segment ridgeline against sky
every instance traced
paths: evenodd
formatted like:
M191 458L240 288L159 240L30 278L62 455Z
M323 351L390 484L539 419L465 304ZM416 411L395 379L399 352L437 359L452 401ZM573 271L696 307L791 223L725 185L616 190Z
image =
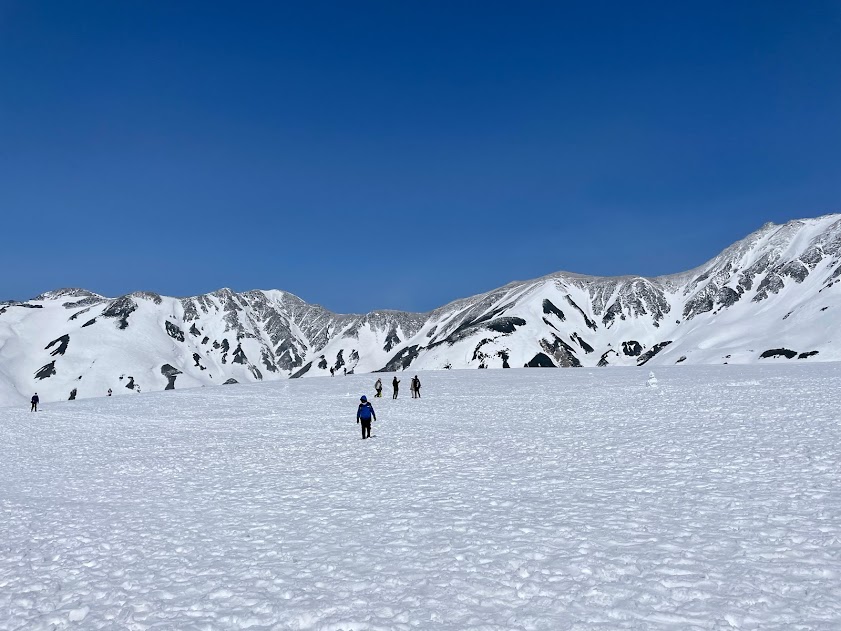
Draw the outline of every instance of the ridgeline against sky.
M841 205L841 6L837 2L643 3L390 3L33 3L17 0L0 5L0 200L2 231L0 299L25 298L62 286L81 286L111 296L144 289L170 295L196 295L225 285L238 290L279 287L340 313L390 308L420 311L518 279L532 278L561 269L597 275L659 275L693 268L762 223L839 211Z

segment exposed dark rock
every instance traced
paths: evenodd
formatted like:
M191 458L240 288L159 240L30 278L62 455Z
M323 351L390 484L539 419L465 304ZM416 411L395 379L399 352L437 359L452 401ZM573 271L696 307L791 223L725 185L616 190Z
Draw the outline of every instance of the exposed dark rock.
M337 354L336 361L334 365L334 369L337 373L344 365L345 367L345 362L343 356L343 350L339 350Z
M396 328L392 328L387 335L383 349L384 351L389 352L394 348L401 343L401 341L398 335Z
M118 319L118 328L122 330L128 328L128 318L137 308L136 303L128 296L123 296L111 302L109 306L101 313L102 317Z
M480 310L484 311L485 303L481 303L475 306L471 309L461 318L457 327L448 335L442 340L437 341L428 347L431 348L445 342L451 346L460 340L471 335L484 328L489 328L492 330L498 330L492 327L498 326L504 329L510 328L516 323L508 322L509 318L499 318L499 321L494 321L494 319L512 306L510 302L503 305L493 308L489 311L476 315ZM521 320L519 317L514 320Z
M55 365L55 360L40 368L35 374L35 378L42 380L50 377L56 374Z
M77 389L75 388L71 390L68 401L69 400L75 400L77 395Z
M675 364L684 362L687 358L686 356L682 356L675 362L677 363Z
M208 344L209 338L210 337L206 336L201 340L201 344L204 345Z
M129 380L125 386L128 389L134 390L135 388L135 381L133 377L129 376L128 378Z
M236 379L232 378L228 378L223 384L224 385L230 385L239 383Z
M96 318L94 318L87 321L87 322L83 324L81 328L84 328L92 325L96 322Z
M238 344L236 349L234 350L232 362L244 365L248 364L248 359L241 346L241 344Z
M201 363L201 355L198 353L194 353L193 352L192 357L193 358L195 363L195 367L199 367L202 370L206 370L206 366L205 368Z
M132 297L152 301L156 305L162 304L162 297L158 294L154 292L144 291L137 291L130 294Z
M780 290L784 288L784 282L778 274L770 271L763 279L758 286L756 295L753 297L752 302L760 302L768 298L769 294L777 294Z
M722 287L716 295L716 303L724 307L729 307L736 303L741 297L742 293L741 291L737 291L729 287Z
M526 325L526 321L518 317L502 317L488 322L486 326L490 330L504 334L509 334L515 332L517 326L522 326Z
M770 358L783 356L789 359L793 358L799 354L795 351L784 348L780 348L776 349L772 349L764 351L760 356L760 358Z
M376 372L394 372L408 368L413 360L417 358L419 354L419 345L412 345L401 350L387 363L385 367Z
M643 347L639 342L634 340L622 342L623 351L625 355L630 356L638 356L642 353Z
M353 362L358 362L359 358L359 354L357 349L353 349L350 354L350 361Z
M544 351L556 360L559 366L564 367L580 367L581 363L576 357L574 349L564 342L561 338L551 333L551 339L541 339L540 344Z
M566 320L564 313L558 308L548 299L544 299L542 303L542 307L543 313L547 315L552 314L558 317L562 322Z
M319 369L325 370L329 367L328 366L325 356L321 355L323 356L320 356L320 360L317 365Z
M483 346L494 341L493 338L484 338L476 346L472 357L472 361L478 361L483 362L487 358L487 354L481 350Z
M162 365L160 370L162 375L166 377L168 381L167 385L165 386L165 390L171 390L175 389L175 382L178 375L182 374L182 372L176 368L169 364Z
M578 333L574 332L571 336L571 340L572 339L579 344L579 345L585 352L587 354L594 352L594 348L587 343Z
M185 336L183 331L174 324L169 321L165 321L165 328L168 335L177 341L181 342L185 342Z
M568 294L565 297L568 303L579 312L588 327L593 330L597 330L598 326L595 321L591 320L585 313L572 299Z
M223 353L225 353L229 352L230 348L229 342L228 342L227 338L224 338L222 342L220 347Z
M214 340L213 344L212 342L212 347L215 349L219 349L221 345L220 344L218 341Z
M312 366L312 362L307 362L303 367L293 374L292 374L290 378L300 378L308 372Z
M683 313L684 319L691 319L702 313L712 311L714 307L714 301L713 297L707 293L700 293L685 303Z
M262 375L259 369L254 365L249 363L247 366L249 370L252 374L256 380L262 380Z
M798 359L803 359L811 357L819 354L819 351L815 350L801 353L798 355Z
M803 282L809 276L809 271L806 265L799 260L792 260L785 264L780 270L779 275L790 277L798 284Z
M299 348L295 340L291 337L284 340L278 346L275 353L275 360L278 366L284 370L291 370L298 367L303 363L305 348Z
M598 367L605 367L611 364L610 363L608 357L612 354L619 358L619 354L613 349L610 349L604 353L597 364Z
M64 355L67 349L69 342L69 334L65 334L49 343L45 348L45 350L49 350L53 345L58 345L56 349L51 352L51 356Z
M538 353L528 362L523 367L557 367L547 355L543 353Z
M170 364L166 363L161 366L160 371L162 375L167 377L175 375L179 375L183 373L181 371Z
M267 370L274 373L278 372L278 368L272 360L270 353L267 349L263 348L261 351L261 360Z
M189 331L192 335L197 337L201 336L201 333L194 323L192 323L190 328Z
M68 318L68 321L75 321L76 319L90 311L90 308L86 308L80 310L73 314Z
M670 339L669 341L664 341L656 344L638 358L637 365L641 366L649 361L663 349L669 345L673 343Z
M510 368L508 361L510 357L506 350L502 350L497 352L497 356L502 359L502 368Z
M558 332L560 332L560 330L549 320L545 317L543 317L542 320L545 324L554 330Z

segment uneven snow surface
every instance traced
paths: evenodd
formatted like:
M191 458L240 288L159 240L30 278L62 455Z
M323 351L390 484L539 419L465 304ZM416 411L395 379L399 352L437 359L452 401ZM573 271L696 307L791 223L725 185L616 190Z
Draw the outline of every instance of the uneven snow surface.
M50 404L38 413L0 408L0 629L246 629L393 630L837 629L841 628L841 364L679 367L657 369L653 382L645 368L420 372L423 399L411 400L405 372L399 400L392 401L388 374L384 400L373 399L378 417L371 440L363 441L354 419L359 394L373 395L371 374L155 393Z

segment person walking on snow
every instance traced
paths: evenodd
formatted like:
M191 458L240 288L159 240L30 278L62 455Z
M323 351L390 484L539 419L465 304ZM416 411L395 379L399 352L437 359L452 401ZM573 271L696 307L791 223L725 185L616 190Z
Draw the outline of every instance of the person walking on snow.
M393 399L397 399L398 397L399 384L400 382L397 378L396 376L395 376L392 383L393 389Z
M414 398L420 398L420 392L421 384L419 379L417 375L415 375L412 381L413 383L412 388L413 386L413 393Z
M37 392L32 396L31 401L31 412L37 412L37 408L39 401L39 397L37 393Z
M370 438L371 434L371 424L372 420L376 421L376 415L370 402L367 401L367 397L364 395L360 397L360 402L357 413L357 424L361 423L362 439Z
M374 387L376 392L375 398L381 398L382 396L383 385L381 380L379 377L376 382Z

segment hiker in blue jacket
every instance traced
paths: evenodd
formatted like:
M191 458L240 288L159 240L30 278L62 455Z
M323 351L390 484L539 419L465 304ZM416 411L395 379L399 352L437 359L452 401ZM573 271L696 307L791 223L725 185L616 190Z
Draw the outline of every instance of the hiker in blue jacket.
M360 402L357 413L357 423L361 425L363 439L370 438L371 434L371 422L376 420L376 415L370 402L367 401L367 397L364 395L360 397Z

